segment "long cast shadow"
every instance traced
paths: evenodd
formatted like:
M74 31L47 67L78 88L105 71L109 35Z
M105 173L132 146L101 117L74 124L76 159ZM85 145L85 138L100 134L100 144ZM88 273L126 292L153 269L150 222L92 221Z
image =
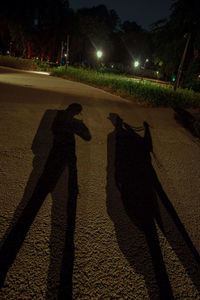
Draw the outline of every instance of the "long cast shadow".
M33 170L30 176L22 199L16 210L12 221L3 239L0 251L0 283L2 288L7 273L15 259L17 254L21 247L28 231L47 195L51 192L53 201L51 215L52 217L50 247L50 263L48 275L47 290L46 299L67 299L71 299L72 295L72 279L74 256L74 234L76 211L76 204L78 191L75 146L75 133L88 142L91 138L89 130L81 120L73 118L82 111L82 105L73 102L66 110L50 110L45 113L33 142L32 150L35 155L33 163Z
M157 224L179 258L188 274L199 291L200 273L199 267L200 257L185 229L173 206L169 200L160 183L151 162L150 152L153 152L153 148L151 136L148 124L144 121L144 136L142 137L136 133L137 129L132 127L126 123L116 114L110 113L109 118L114 126L114 131L108 135L107 146L108 155L107 172L107 211L114 224L119 247L135 271L144 276L150 299L154 299L159 296L160 299L173 299L173 294L159 243L158 235L156 225ZM155 277L157 284L157 289L153 283ZM149 261L151 261L153 266L153 274L151 265ZM148 253L150 254L149 260Z

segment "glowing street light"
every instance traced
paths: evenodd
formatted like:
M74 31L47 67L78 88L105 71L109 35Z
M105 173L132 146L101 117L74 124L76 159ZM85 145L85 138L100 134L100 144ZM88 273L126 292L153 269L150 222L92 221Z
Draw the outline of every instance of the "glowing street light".
M96 52L97 58L101 59L100 58L102 57L103 53L103 52L99 50Z
M139 65L139 61L135 61L134 63L134 67L138 67Z

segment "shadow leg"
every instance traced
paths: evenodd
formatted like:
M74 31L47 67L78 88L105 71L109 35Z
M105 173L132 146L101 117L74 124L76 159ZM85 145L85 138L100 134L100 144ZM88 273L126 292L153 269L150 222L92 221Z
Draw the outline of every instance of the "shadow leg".
M147 226L145 226L144 231L152 259L153 266L157 283L158 284L160 299L174 299L171 287L168 276L163 259L162 253L160 248L159 241L155 224L153 222Z

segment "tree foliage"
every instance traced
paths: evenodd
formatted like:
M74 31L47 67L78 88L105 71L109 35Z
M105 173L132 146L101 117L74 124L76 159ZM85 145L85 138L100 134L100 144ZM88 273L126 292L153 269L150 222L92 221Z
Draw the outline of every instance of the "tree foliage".
M27 43L31 44L32 55L40 56L49 55L55 58L62 36L67 34L68 29L69 9L68 1L64 0L31 0L27 1L23 0L7 0L4 4L2 14L6 21L9 32L10 41L13 43L13 47L12 52L16 55L27 56Z
M199 63L198 62L200 54L200 11L199 0L177 0L172 3L171 9L171 14L169 20L161 20L153 24L151 30L154 47L153 53L154 57L154 61L157 63L161 63L162 67L162 71L166 73L169 79L173 74L176 74L184 51L187 40L188 34L192 35L191 36L190 41L185 60L184 65L183 74L183 78L182 82L184 82L186 78L189 80L189 72L193 78L195 77L200 70L194 65ZM191 70L196 70L195 72L196 74L192 74Z
M169 19L159 20L152 25L150 31L145 30L133 20L125 21L121 23L120 18L114 10L108 10L105 5L100 5L89 8L84 8L80 9L76 12L69 8L69 0L8 0L2 2L0 13L0 52L5 54L7 50L11 50L12 55L27 57L29 47L31 51L30 57L50 58L53 61L60 60L62 45L66 46L68 39L69 43L70 64L75 64L91 66L95 66L98 61L96 54L97 50L103 50L103 57L101 61L108 65L120 65L122 70L133 69L134 60L140 60L140 69L150 68L158 70L162 73L164 78L169 79L177 72L186 43L188 32L191 36L183 71L182 83L186 85L200 73L199 67L200 55L200 9L199 0L172 0L171 13ZM147 58L149 62L146 64Z
M104 62L109 61L111 58L113 49L112 34L115 31L119 21L119 17L114 10L108 10L105 5L100 5L95 7L89 8L84 8L79 10L75 15L75 20L73 28L74 28L71 41L71 57L72 61L82 62L86 62L91 64L95 64L96 59L95 55L97 50L103 50L104 54Z

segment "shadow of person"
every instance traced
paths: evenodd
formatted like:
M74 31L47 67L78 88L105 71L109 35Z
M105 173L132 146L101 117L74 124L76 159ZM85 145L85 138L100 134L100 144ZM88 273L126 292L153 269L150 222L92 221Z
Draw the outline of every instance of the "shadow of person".
M159 243L158 235L156 225L157 224L179 258L193 282L199 291L199 272L198 270L199 256L176 212L166 195L159 181L151 163L150 151L153 153L153 148L152 141L148 124L144 121L144 128L134 128L125 123L117 114L111 113L108 118L112 123L115 130L108 135L107 146L108 159L107 164L107 210L110 217L114 224L119 247L133 269L144 276L150 299L173 299L173 294ZM144 138L135 132L144 129Z
M45 113L33 142L32 150L35 155L33 163L33 170L28 181L23 197L15 212L13 219L4 237L0 252L1 287L3 284L7 273L21 247L26 235L38 212L47 195L51 192L52 198L52 223L50 243L51 255L48 276L47 290L48 300L52 293L52 289L59 295L59 299L70 298L72 294L72 278L74 254L74 231L76 211L76 203L78 191L75 146L75 134L88 141L92 138L88 129L81 120L75 118L82 110L82 105L73 102L66 110L55 111L50 110ZM59 268L53 269L55 253L59 256ZM55 282L51 282L56 276L57 287L54 286ZM52 295L55 300L56 295ZM51 129L51 135L48 134Z

